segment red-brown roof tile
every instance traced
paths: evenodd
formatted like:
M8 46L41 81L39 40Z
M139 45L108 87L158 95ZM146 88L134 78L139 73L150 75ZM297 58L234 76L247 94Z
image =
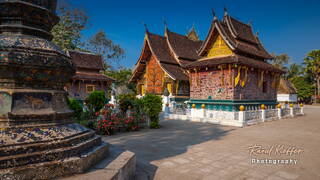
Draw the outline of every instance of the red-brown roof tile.
M147 32L147 40L150 46L151 51L153 52L157 59L158 60L161 62L173 64L177 64L178 66L178 63L171 53L167 42L165 37Z
M76 80L85 80L100 81L114 81L116 80L103 74L87 73L81 73L77 72L75 76L71 79Z
M178 80L188 80L188 75L184 73L182 68L180 66L169 64L161 63L161 66L173 79Z
M101 55L97 55L89 53L76 51L69 51L69 53L72 59L72 61L76 66L76 68L82 68L98 70L104 70L103 61L103 60Z
M199 49L202 43L202 41L195 41L191 40L186 36L175 33L168 30L166 30L166 33L168 41L174 52L178 57L182 59L195 60L200 58L200 56L198 56L197 50Z

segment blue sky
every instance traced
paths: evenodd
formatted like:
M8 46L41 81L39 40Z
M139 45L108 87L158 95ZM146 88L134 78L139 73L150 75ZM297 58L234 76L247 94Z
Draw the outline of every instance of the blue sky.
M92 0L65 0L73 7L81 8L85 10L90 18L90 22L89 26L83 33L84 39L90 37L99 30L104 30L109 38L122 46L126 52L126 57L120 61L120 64L129 68L133 67L140 54L143 43L144 34L145 32L143 22L147 24L149 31L159 34L163 34L164 30L164 20L166 21L170 30L184 35L194 24L199 34L201 39L205 38L209 29L212 19L211 9L213 8L220 19L223 15L223 8L226 6L230 15L244 22L252 22L254 30L259 32L259 36L265 47L269 52L282 53L287 53L291 58L291 63L302 63L305 56L310 50L316 49L320 49L320 0L224 0L185 0L183 1L173 0Z

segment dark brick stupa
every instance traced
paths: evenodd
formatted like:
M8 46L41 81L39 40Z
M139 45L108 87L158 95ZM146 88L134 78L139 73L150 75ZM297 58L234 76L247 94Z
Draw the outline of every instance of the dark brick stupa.
M66 93L63 89L64 85L75 73L70 57L51 42L52 36L50 32L52 28L59 20L55 13L57 0L0 0L0 179L46 179L83 172L103 157L109 149L94 132L71 121L72 111L68 108L66 100Z

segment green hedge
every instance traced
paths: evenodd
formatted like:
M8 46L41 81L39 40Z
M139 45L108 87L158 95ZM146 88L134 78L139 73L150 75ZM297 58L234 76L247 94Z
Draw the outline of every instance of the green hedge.
M162 110L162 99L160 96L149 94L138 100L134 94L122 94L124 95L119 95L117 98L119 102L120 109L124 112L125 112L131 107L136 113L141 114L146 114L150 119L150 128L159 128L159 115Z
M162 98L159 96L151 94L147 94L149 95L145 95L142 99L143 107L144 112L147 114L150 119L150 128L158 128L160 127L159 122L159 115L162 110Z
M68 102L67 100L69 108L74 111L74 118L79 119L80 119L82 112L82 107L79 101L75 99L71 98L68 98Z

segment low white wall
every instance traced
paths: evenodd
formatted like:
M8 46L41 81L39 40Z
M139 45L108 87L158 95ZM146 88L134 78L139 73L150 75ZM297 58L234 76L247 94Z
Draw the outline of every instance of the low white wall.
M277 94L277 101L280 102L297 102L298 100L297 94Z
M164 114L164 118L171 119L184 120L198 122L204 122L216 124L227 125L231 126L242 127L246 125L250 125L255 124L262 122L274 120L289 117L293 117L297 115L303 115L303 109L297 106L291 109L292 108L278 109L255 110L245 111L240 113L239 111L229 112L231 111L219 111L204 109L196 109L194 108L189 111L191 112L184 115L175 114L169 113L165 115ZM242 118L239 118L240 114ZM278 115L281 114L281 117Z

